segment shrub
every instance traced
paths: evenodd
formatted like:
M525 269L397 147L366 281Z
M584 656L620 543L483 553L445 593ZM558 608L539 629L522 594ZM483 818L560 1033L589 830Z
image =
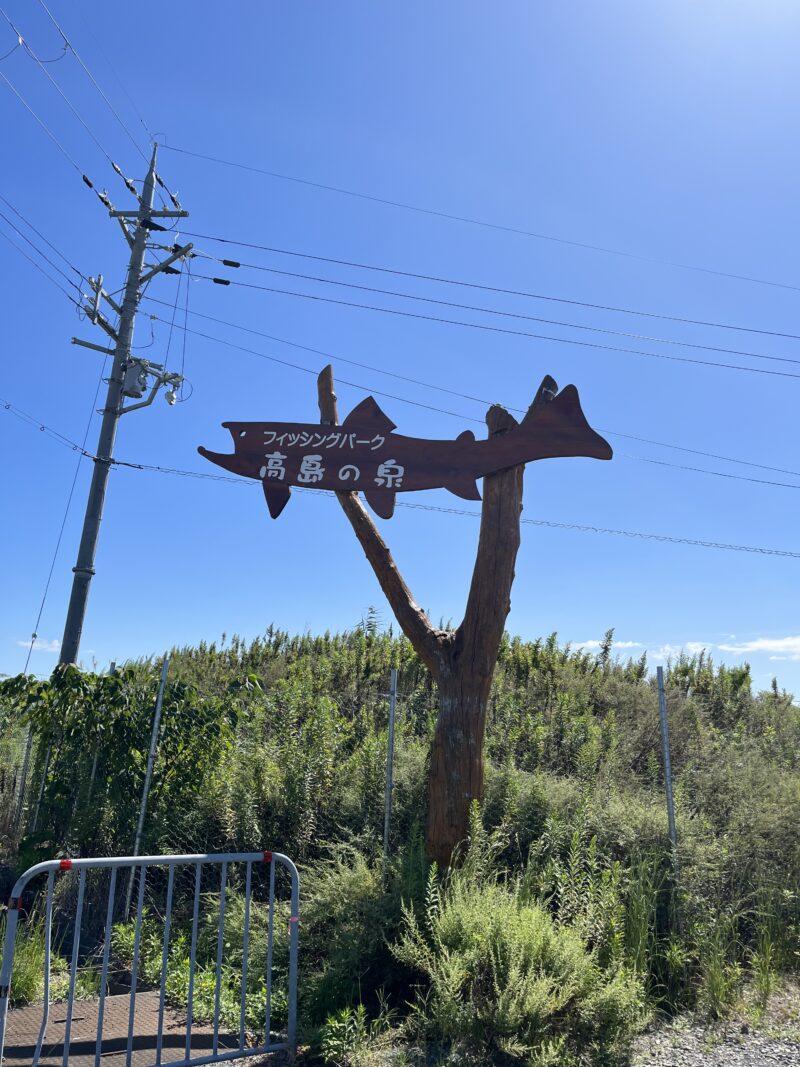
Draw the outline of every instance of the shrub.
M599 1064L622 1050L646 1020L642 982L622 963L604 967L576 929L556 923L540 904L526 901L517 884L457 871L441 885L434 868L430 875L421 917L410 906L404 906L402 935L393 947L396 958L424 976L415 1005L417 1024L430 1039L475 1045L482 1049L545 1062L558 1053L558 1064L576 1063L582 1054Z

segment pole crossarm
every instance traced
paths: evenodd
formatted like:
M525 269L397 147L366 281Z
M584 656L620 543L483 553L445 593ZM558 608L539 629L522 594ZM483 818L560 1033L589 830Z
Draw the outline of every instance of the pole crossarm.
M98 345L93 343L76 337L71 337L71 344L77 345L89 349L100 352L107 355L114 356L114 349Z
M185 210L170 210L166 209L156 210L145 210L144 206L138 210L111 210L109 213L110 217L122 219L128 218L135 219L160 217L171 218L181 218L188 217L189 212Z
M177 260L187 255L194 246L190 243L178 249L164 261L143 275L140 280L140 284L144 284L157 274L165 269L171 264Z
M103 331L117 343L119 338L117 333L103 315L97 311L93 306L86 305L82 308L86 312L93 324L100 326Z

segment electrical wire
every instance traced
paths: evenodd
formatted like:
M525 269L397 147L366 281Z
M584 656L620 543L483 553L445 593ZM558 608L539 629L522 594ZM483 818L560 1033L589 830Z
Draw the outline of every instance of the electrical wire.
M765 329L691 318L617 306L594 303L575 299L478 283L466 280L422 273L284 249L276 247L187 231L183 231L186 236L283 255L414 279L474 289L486 292L543 301L555 302L577 307L700 326L795 340L800 340L800 335ZM252 264L241 264L248 266L256 266Z
M800 489L799 485L748 476L719 472L661 461L652 460L624 453L616 453L621 456L639 461L657 463L661 465L683 470L784 488ZM340 383L370 394L377 395L418 407L457 418L461 421L467 421L482 424L481 419L426 404L407 398L377 390L372 387L341 378L337 378ZM192 329L187 331L207 339L258 357L314 375L319 374L318 370L289 362L278 358ZM156 320L166 325L171 325L166 319L154 316ZM522 409L511 409L518 412Z
M80 286L67 274L45 253L10 219L0 210L0 217L28 244L64 279L67 284L75 288L80 296L82 291Z
M688 348L752 358L800 365L800 359L770 355L693 342L617 330L567 321L551 319L487 307L454 302L431 297L378 288L335 279L287 271L256 264L217 259L222 265L244 267L260 271L322 284L335 285L360 291L480 313L609 335L653 343L665 344ZM235 280L232 284L243 284Z
M252 328L192 310L191 315L261 337L329 359L364 369L415 385L489 407L494 402L484 398L475 396L348 358L331 352L304 345ZM727 462L794 476L800 478L800 472L710 452L599 427L598 432L651 445ZM479 423L483 420L441 409L434 409L443 414ZM524 415L525 409L509 405L503 405L511 412ZM168 303L149 296L147 301L169 307ZM187 332L194 332L184 324L183 328L185 337ZM256 354L253 350L245 349L246 352ZM216 338L221 344L229 343ZM308 368L297 367L303 371Z
M800 552L757 546L742 545L669 535L539 519L523 518L521 522L526 525L618 536L668 543L790 558L800 559ZM120 465L141 470L207 480L256 485L255 480L167 468L144 464L125 463ZM449 515L481 519L481 512L417 503L397 501L396 507ZM336 495L331 491L292 487L303 493L322 494L330 499Z
M637 456L617 451L615 456L634 460L638 462L643 462L690 472L701 473L718 477L750 482L760 484L793 489L800 489L800 485L742 475L710 470L687 465L683 465L654 458Z
M119 76L115 64L110 61L100 39L92 32L91 23L87 20L85 27L93 38L107 65L126 98L132 109L135 113L140 123L144 129L150 143L154 142L155 138L142 115L135 101L128 91L124 83Z
M668 266L745 282L797 291L800 287L786 283L723 271L690 264L672 261L579 241L445 212L398 201L260 168L192 151L172 145L163 145L170 151L282 180L400 209L457 222L577 248L634 260Z
M185 259L187 270L183 328L182 341L181 364L180 377L181 375L180 394L180 401L183 402L184 398L184 380L186 357L187 334L189 309L189 295L191 280L191 258Z
M132 134L103 90L50 10L43 0L38 0L39 4L45 11L67 47L71 51L89 79L102 98L129 139L146 163L149 163L148 157Z
M391 308L328 297L317 294L311 294L228 279L217 279L211 276L194 274L194 277L225 286L229 285L335 305L372 311L412 319L435 322L489 332L521 337L650 358L667 360L702 366L797 379L800 374L757 367L749 367L693 358L667 353L659 353L619 346L606 345L572 338L565 338L485 324L475 323Z
M64 101L74 116L82 126L91 139L113 168L117 169L113 159L99 140L90 126L85 120L44 64L29 46L23 36L2 7L0 7L0 12L21 42L25 51L37 64ZM65 45L65 51L69 46L64 37Z
M81 308L80 302L75 300L65 288L50 275L47 272L44 268L15 243L1 228L0 231L0 237L2 237L21 255L29 262L77 308Z
M0 200L43 241L54 252L66 263L68 267L78 275L83 281L88 283L88 278L57 248L16 208L0 193Z
M262 359L316 376L320 371L287 360L219 338L191 328L185 328L185 332ZM459 419L479 423L483 420L402 397L353 382L339 377L339 383L373 394L441 414L450 415ZM153 316L158 321L169 326L168 320ZM179 325L175 326L179 329L184 329Z
M521 522L528 525L620 536L725 550L800 559L800 552L756 546L741 545L668 535L538 519L523 518ZM132 462L116 459L111 462L118 467L191 478L237 484L256 484L255 480ZM480 518L480 512L430 505L398 501L397 506L409 509L476 518ZM52 437L77 449L81 447L55 431L50 431ZM336 496L333 492L296 487L299 492L320 493L330 497ZM15 412L19 410L0 397L0 402L5 410ZM26 420L36 425L36 420L26 415Z
M89 452L81 445L57 431L53 429L12 403L4 397L0 397L0 402L4 410L63 445L74 451L80 452L82 457L94 459L95 455Z
M35 647L42 616L45 607L57 559L60 549L76 486L81 464L84 457L95 458L85 449L95 412L95 408L103 378L102 366L85 431L82 444L78 445L62 435L39 423L39 429L61 443L69 444L79 454L50 565L25 661L23 673L27 674L32 653ZM36 424L36 420L12 405L1 397L0 401L5 409L31 423Z
M163 366L165 372L168 368L168 364L171 345L175 324L175 320L177 312L180 293L180 289L183 278L182 268L177 284L174 303L172 307L172 313L169 328Z
M31 114L40 126L75 170L89 187L93 189L93 185L72 157L63 146L44 122L20 93L6 75L0 70L0 76L6 83L13 93Z

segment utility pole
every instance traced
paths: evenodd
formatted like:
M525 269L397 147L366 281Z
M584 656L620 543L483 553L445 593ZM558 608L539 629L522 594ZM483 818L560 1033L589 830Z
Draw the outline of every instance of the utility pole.
M170 193L176 210L153 210L156 181L162 184L156 173L157 146L154 145L150 166L140 197L130 181L125 182L140 201L136 211L116 211L104 193L100 198L109 210L110 216L118 220L130 249L130 254L123 300L120 306L103 288L103 278L91 279L95 299L85 309L93 324L99 325L115 344L111 349L72 337L72 343L110 355L113 359L90 487L59 659L60 664L72 664L77 660L91 579L94 574L94 563L118 421L122 414L151 404L160 387L169 386L166 398L171 405L176 401L175 387L182 381L180 375L167 373L163 366L132 356L132 342L141 286L160 271L171 270L170 264L188 255L193 245L172 246L172 254L159 264L145 272L145 258L151 231L165 229L152 221L156 217L179 218L189 215ZM118 328L114 329L100 310L101 299L105 300L119 316ZM124 406L125 397L141 398L149 385L151 393L143 402Z

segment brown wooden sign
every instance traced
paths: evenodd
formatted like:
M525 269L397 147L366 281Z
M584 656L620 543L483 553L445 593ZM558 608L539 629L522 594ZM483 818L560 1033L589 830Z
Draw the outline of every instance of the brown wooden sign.
M533 408L518 426L487 440L477 440L469 429L453 440L427 440L394 434L395 425L371 396L360 402L340 426L294 423L223 422L233 437L235 452L229 455L212 452L201 446L198 453L225 470L261 481L271 516L276 519L288 502L291 486L339 491L363 491L371 508L383 519L392 517L396 493L444 487L462 499L481 500L476 481L486 475L539 459L579 456L608 460L613 456L610 445L590 427L581 409L577 388L569 384L548 403Z

